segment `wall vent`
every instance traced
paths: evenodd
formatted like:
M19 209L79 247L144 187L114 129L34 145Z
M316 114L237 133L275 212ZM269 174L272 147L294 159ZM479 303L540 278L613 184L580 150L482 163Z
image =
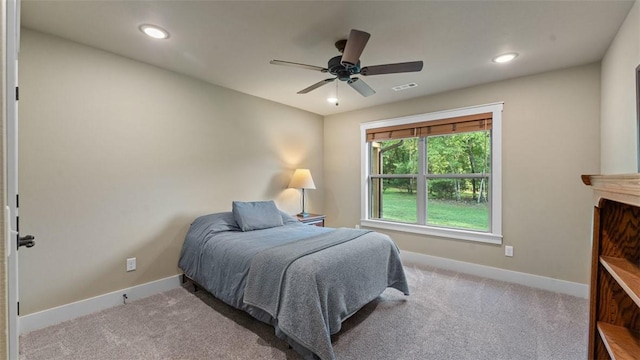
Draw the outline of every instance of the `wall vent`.
M396 91L400 91L405 90L411 88L417 87L418 85L419 84L415 83L411 82L413 83L409 83L392 87L393 90Z

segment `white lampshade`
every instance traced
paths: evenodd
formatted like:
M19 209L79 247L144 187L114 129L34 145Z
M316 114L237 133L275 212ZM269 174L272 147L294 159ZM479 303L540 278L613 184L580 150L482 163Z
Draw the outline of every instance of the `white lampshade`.
M305 189L316 189L314 182L309 169L296 169L292 177L288 187L290 188Z

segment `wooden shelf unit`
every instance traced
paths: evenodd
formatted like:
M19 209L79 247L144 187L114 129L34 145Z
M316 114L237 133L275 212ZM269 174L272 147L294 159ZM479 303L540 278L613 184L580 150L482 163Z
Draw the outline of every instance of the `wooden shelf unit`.
M588 359L640 359L640 174L628 174L626 175L583 175L583 182L593 188L595 202L593 228L593 244L590 299Z

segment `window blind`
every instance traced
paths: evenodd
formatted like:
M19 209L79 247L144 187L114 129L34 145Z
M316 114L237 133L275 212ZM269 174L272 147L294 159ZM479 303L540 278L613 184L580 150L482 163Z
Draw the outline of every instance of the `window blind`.
M492 113L487 113L477 114L459 117L442 119L401 125L367 129L366 134L367 142L415 137L420 137L451 134L487 130L491 130L492 126Z

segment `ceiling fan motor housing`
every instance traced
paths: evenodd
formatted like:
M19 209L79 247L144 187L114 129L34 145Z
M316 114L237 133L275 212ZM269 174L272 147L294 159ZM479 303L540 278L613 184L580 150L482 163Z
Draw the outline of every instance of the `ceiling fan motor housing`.
M344 81L348 81L351 75L360 73L360 61L354 66L348 68L344 66L341 62L342 56L336 56L329 60L327 68L330 73L336 76L339 80Z

